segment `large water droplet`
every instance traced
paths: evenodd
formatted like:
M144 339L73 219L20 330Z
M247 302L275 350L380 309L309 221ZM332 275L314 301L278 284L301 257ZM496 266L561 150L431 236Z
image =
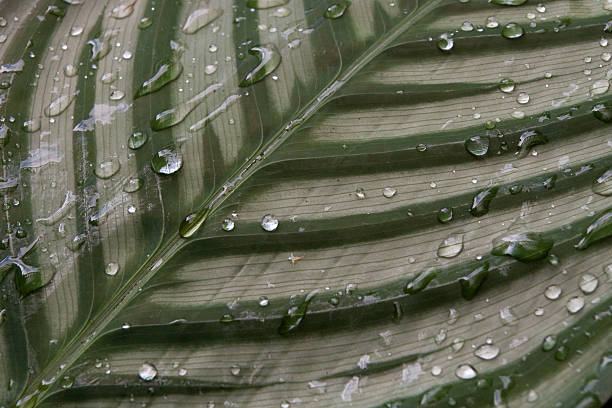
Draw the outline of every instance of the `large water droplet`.
M551 300L555 300L559 298L561 295L562 291L560 287L556 285L549 285L545 290L544 295L547 299Z
M581 279L579 285L580 288L584 294L590 294L594 292L597 288L599 283L597 277L593 275L589 274L584 274Z
M157 370L155 366L153 364L149 363L143 363L140 368L138 372L139 377L144 381L152 381L157 375Z
M151 160L151 166L154 171L159 174L170 175L175 173L180 170L183 164L182 154L173 147L168 147L170 148L163 149L154 154Z
M110 276L115 276L118 272L120 268L118 263L114 262L111 262L107 264L105 268L105 273Z
M110 52L111 48L109 38L104 37L102 38L94 38L86 43L91 46L91 52L90 61L98 61L104 57Z
M490 344L483 344L474 351L474 355L484 360L490 360L494 359L498 356L500 352L500 348L494 345Z
M287 4L289 0L247 0L247 7L257 9L264 9L281 6Z
M415 294L421 291L435 278L437 273L435 269L430 269L426 271L421 273L420 273L414 278L409 282L408 282L404 288L404 292L408 294Z
M484 215L488 213L489 209L489 205L492 200L496 195L498 191L498 187L494 186L479 192L474 196L472 205L470 209L470 213L474 216L479 217Z
M113 160L102 162L97 164L95 168L95 174L98 178L103 179L108 179L119 172L121 166L118 159L111 159Z
M477 375L477 371L471 365L467 364L463 364L459 366L458 366L455 372L456 376L461 379L467 380L475 378Z
M463 249L463 234L453 234L444 240L440 245L437 252L438 256L444 258L451 258L457 256Z
M612 209L609 209L588 226L586 231L582 235L581 239L575 246L575 248L581 250L585 249L593 243L608 237L612 234Z
M144 145L147 142L148 138L148 133L145 131L135 131L128 139L128 146L129 148L134 150L138 149Z
M491 2L494 4L508 6L519 6L525 3L528 0L492 0Z
M528 155L530 150L533 146L547 143L548 139L540 132L536 130L529 130L521 134L517 147L517 152L518 158L523 158Z
M210 209L206 207L205 209L189 215L183 220L179 228L180 235L184 238L188 238L194 235L207 219Z
M488 275L489 263L484 263L484 264L476 268L471 273L466 276L459 279L459 283L461 288L461 294L463 298L467 300L471 300L476 294L483 283L486 279Z
M232 231L235 227L235 223L233 220L229 219L224 219L222 223L222 229L225 231Z
M454 39L446 34L442 34L439 39L437 44L438 48L442 51L447 52L452 50L454 46Z
M189 15L182 29L184 33L188 34L192 34L196 32L202 28L206 26L219 17L223 14L223 9L219 8L202 8L194 11Z
M604 122L608 123L612 122L612 107L610 104L606 103L599 103L601 104L596 104L592 109L593 115L598 119Z
M516 39L521 38L524 34L524 29L517 23L512 22L507 24L503 27L503 28L501 32L502 36L509 39Z
M493 240L493 248L491 254L499 256L507 255L523 262L527 262L541 259L547 257L549 250L552 248L554 241L550 239L545 238L542 234L533 232L524 232L522 233L517 233L497 238Z
M584 307L585 303L584 298L576 296L569 299L566 305L568 311L573 314L578 312Z
M221 88L222 85L217 83L210 86L190 99L188 101L177 106L161 112L157 114L155 118L151 120L151 129L157 131L173 126L181 122L193 110L210 94Z
M279 222L277 218L270 214L265 214L267 215L264 215L261 221L261 227L266 231L270 232L274 231L278 228Z
M594 180L592 187L594 193L604 196L612 196L612 168L608 168L601 176Z
M344 0L337 3L330 5L325 12L324 17L328 19L336 19L342 17L352 2L348 0Z
M470 138L465 141L465 147L468 152L474 156L479 158L483 157L487 154L490 144L490 140L488 136L475 136Z
M60 96L51 102L44 110L44 114L48 117L52 117L60 115L71 103L73 99L73 95L65 94Z
M116 19L123 19L127 17L132 14L136 1L134 1L128 4L121 4L115 7L111 10L111 17L115 18Z
M298 329L304 318L307 312L307 308L312 300L318 292L314 291L307 295L303 301L298 305L290 307L287 311L286 315L282 318L281 323L278 329L279 334L284 335L291 333Z
M259 61L258 65L246 75L245 79L238 85L241 87L247 87L262 80L276 69L279 65L281 61L281 57L280 53L274 44L267 44L253 47L248 51L250 55L255 55Z
M609 81L606 79L601 79L603 80L598 80L593 83L590 89L590 93L592 96L599 95L603 94L607 92L609 88Z
M183 67L181 63L176 58L169 58L160 62L156 71L152 77L142 83L136 93L135 98L143 96L156 91L160 89L164 86L173 81L181 74Z

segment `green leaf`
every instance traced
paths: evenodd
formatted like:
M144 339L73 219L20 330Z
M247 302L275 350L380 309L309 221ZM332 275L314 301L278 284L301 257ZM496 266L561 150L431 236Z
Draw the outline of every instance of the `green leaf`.
M0 246L0 407L228 406L232 407L601 406L612 394L610 215L609 175L612 164L610 125L608 3L589 0L510 1L404 0L295 0L123 1L27 0L0 2L0 88L3 216Z

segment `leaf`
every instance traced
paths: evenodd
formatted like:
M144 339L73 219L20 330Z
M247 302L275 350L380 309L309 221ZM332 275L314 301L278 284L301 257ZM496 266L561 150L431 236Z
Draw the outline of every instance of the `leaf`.
M590 0L550 0L537 5L522 1L389 0L316 1L312 0L104 1L29 1L0 3L2 45L0 75L3 224L0 287L0 406L40 407L191 406L371 407L458 406L601 406L611 395L610 199L603 184L612 162L608 124L606 4ZM507 23L519 24L525 32L520 38L506 39L500 33ZM474 351L485 345L500 355L490 358Z

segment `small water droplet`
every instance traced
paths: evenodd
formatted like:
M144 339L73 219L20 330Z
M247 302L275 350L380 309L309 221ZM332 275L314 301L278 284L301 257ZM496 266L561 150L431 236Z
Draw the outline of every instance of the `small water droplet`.
M487 154L490 144L490 140L488 136L473 136L465 141L465 147L468 152L472 155L479 158L483 157Z
M105 84L109 84L115 81L117 77L117 75L113 73L109 72L105 73L104 73L101 78L101 82Z
M524 34L524 30L520 24L512 22L505 25L502 30L501 33L504 38L511 39L516 39L521 38Z
M609 81L606 79L601 79L603 80L598 80L593 83L590 89L590 95L592 96L599 95L603 94L607 92L609 88Z
M246 2L248 8L261 9L265 9L282 6L288 3L289 0L247 0L247 4Z
M229 219L224 219L222 223L222 229L225 231L231 231L235 228L235 224L233 220Z
M491 16L492 17L487 17L485 25L488 28L493 29L498 27L499 25L499 23L495 17Z
M439 39L437 43L438 48L442 51L447 52L452 50L454 46L454 39L450 37L446 34L442 34Z
M98 178L103 179L108 179L119 172L121 166L118 159L111 159L111 160L103 162L97 164L95 168L95 174Z
M64 66L63 71L65 76L68 77L72 77L76 75L78 71L76 67L75 68L72 64L68 64Z
M455 372L456 376L461 379L467 380L475 378L477 376L477 372L476 371L471 365L467 364L463 364L459 366L458 366Z
M265 214L267 215L264 215L261 221L261 227L266 231L270 232L274 231L278 228L279 222L277 218L270 214Z
M386 198L391 198L395 196L397 192L397 190L393 188L389 187L387 187L383 189L383 196Z
M109 98L109 99L113 101L117 101L123 99L125 95L125 94L123 91L119 90L114 90L110 93Z
M445 340L447 335L447 331L445 328L441 328L437 335L434 338L435 343L439 345L440 344Z
M178 372L179 376L185 376L187 374L187 370L184 368L180 368Z
M82 26L72 26L70 30L70 36L76 37L82 34L84 30Z
M539 307L535 309L534 314L534 315L539 317L544 315L544 309L540 307Z
M512 312L509 306L505 306L507 307L502 308L499 313L500 317L501 320L504 325L513 325L517 323L517 319Z
M536 7L536 11L538 11L540 13L544 13L546 12L546 8L545 5L540 3Z
M573 314L577 313L578 312L584 307L585 303L584 298L577 296L570 298L567 302L566 306L568 311Z
M209 64L205 66L204 70L205 74L210 75L216 72L217 70L217 65L213 64Z
M558 256L554 254L550 254L548 257L548 261L551 265L556 266L560 263Z
M474 196L470 212L474 217L480 217L487 214L489 210L490 203L496 195L498 191L498 187L494 186L479 192Z
M153 364L149 363L143 363L140 368L138 372L139 377L144 381L152 381L157 375L157 370L155 366Z
M452 208L443 208L439 210L437 217L439 222L442 223L447 223L453 220L453 212Z
M484 360L490 360L494 359L498 356L500 352L500 348L494 345L490 344L483 344L474 351L474 355Z
M589 274L584 274L581 279L579 285L580 288L584 294L590 294L594 292L597 288L599 282L596 276Z
M366 198L365 190L363 188L359 187L358 187L355 192L356 197L361 200Z
M530 97L527 93L523 92L520 92L516 100L520 104L526 104L530 101Z
M343 16L350 5L352 3L348 0L344 0L337 3L330 5L325 12L324 17L328 19L337 19Z
M550 300L554 300L558 299L561 295L562 291L560 287L556 285L550 285L545 289L544 296Z
M230 368L230 372L233 376L237 376L240 375L241 367L237 365L232 365Z
M612 195L612 168L608 168L603 174L593 181L592 188L593 192L599 195L608 197Z
M111 262L107 264L105 268L105 273L109 276L114 276L118 273L120 268L118 263L114 262Z
M173 147L168 147L170 148L163 149L154 154L151 160L151 166L154 171L159 174L168 175L174 174L180 170L183 164L182 154Z
M543 351L551 351L555 346L557 342L557 337L554 335L547 335L543 340L542 345L541 347Z
M127 50L125 50L122 55L122 58L126 60L127 60L131 59L133 55L131 51Z
M153 22L152 21L149 17L144 17L140 19L138 24L138 28L142 30L143 29L145 29L151 26Z
M142 179L138 178L130 178L124 183L123 187L123 191L128 193L132 193L137 191L143 186L144 182Z
M115 7L111 10L111 17L115 18L116 19L122 19L126 18L130 15L132 14L134 8L135 2L134 0L134 2L123 4L121 4Z
M128 139L128 147L133 150L136 150L142 147L148 140L148 133L145 131L135 131Z
M66 110L71 103L73 99L73 95L65 94L60 96L51 102L44 110L45 116L50 117L54 117L59 115Z
M444 240L440 245L437 252L438 256L444 258L452 258L458 255L463 249L463 234L453 234Z
M442 369L438 366L433 366L431 370L431 374L434 376L438 376L442 373Z
M259 302L258 302L260 307L267 307L269 304L269 300L266 296L262 296L260 297L259 298Z

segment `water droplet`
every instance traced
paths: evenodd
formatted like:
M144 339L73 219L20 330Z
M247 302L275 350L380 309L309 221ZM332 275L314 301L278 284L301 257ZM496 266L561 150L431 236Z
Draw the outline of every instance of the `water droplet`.
M349 6L350 6L351 2L347 0L342 0L344 1L330 5L324 13L324 17L328 19L337 19L343 16Z
M128 204L127 210L129 214L134 214L136 212L136 208L135 206L130 204L129 206Z
M111 46L109 40L111 39L107 37L105 38L95 38L91 40L87 41L87 45L91 46L91 52L90 61L98 61L105 57L111 50Z
M105 268L105 273L109 276L114 276L118 273L120 268L118 263L114 262L111 262L107 264Z
M425 152L427 149L427 145L422 143L421 143L416 146L416 150L419 152Z
M539 317L544 315L544 309L540 307L538 308L536 308L534 312L534 315Z
M544 13L546 12L546 8L545 5L544 5L540 3L536 6L536 10L540 13Z
M211 64L209 64L205 66L204 70L205 74L210 75L216 72L217 70L217 65Z
M123 91L119 90L114 90L110 93L109 98L109 99L113 101L117 101L123 99L125 95L125 94Z
M72 387L74 383L74 378L66 375L67 376L63 376L59 383L60 386L64 389L68 389Z
M278 329L279 334L286 335L291 333L297 330L302 322L306 315L308 306L312 300L318 292L314 291L310 292L300 304L290 307L284 317L282 318L281 323Z
M439 345L440 344L446 339L447 335L447 331L445 328L441 328L437 335L434 338L434 342Z
M449 311L449 317L447 320L447 324L452 325L457 322L458 318L458 313L456 309L452 308L450 308Z
M208 48L209 52L213 53L217 52L218 48L219 47L215 44L211 44Z
M556 266L560 263L558 256L554 254L550 254L548 257L548 260L551 265Z
M289 401L285 401L287 400L283 401L282 401L280 405L280 408L290 408L290 404Z
M235 224L233 220L229 219L224 219L222 223L222 229L225 231L231 231L235 228Z
M585 303L584 299L581 297L576 296L571 298L567 301L567 302L566 306L568 311L573 314L577 313L578 312L584 307Z
M542 133L536 130L528 130L530 131L523 132L520 137L518 142L516 155L520 158L523 158L529 154L529 152L533 146L538 145L546 144L549 140Z
M556 360L561 361L562 361L566 360L569 353L569 350L567 346L563 345L562 345L557 348L557 349L554 356Z
M151 120L151 129L157 131L173 126L179 123L205 99L210 94L221 88L222 85L217 83L210 86L187 101L173 108L158 113L155 118Z
M138 372L139 377L144 381L152 381L157 375L157 371L156 367L152 364L148 363L143 363L140 368Z
M434 376L438 376L442 373L442 369L438 366L433 366L431 370L431 374Z
M460 27L460 28L462 31L469 32L473 30L474 28L473 24L471 22L467 21L464 21Z
M259 302L258 302L260 307L267 307L269 304L269 300L266 296L262 296L260 297L259 298Z
M509 306L507 306L501 309L499 314L501 320L504 325L512 325L516 324L517 320L517 319L512 312Z
M461 294L463 298L467 300L471 300L477 293L479 289L483 283L486 279L488 275L489 264L485 262L484 264L474 269L471 273L466 276L460 278L459 282L461 289Z
M463 234L453 234L444 240L440 245L437 252L437 256L444 258L452 258L458 255L463 249Z
M488 344L483 344L474 351L474 355L484 360L490 360L494 359L498 356L500 352L500 348L494 345Z
M475 378L477 376L477 372L476 371L471 365L467 364L463 364L459 366L458 366L455 372L456 376L461 379L467 380Z
M117 75L113 73L109 72L106 73L101 76L101 82L105 84L109 84L115 81L117 77Z
M187 370L184 368L180 368L178 371L179 376L185 376L187 374Z
M609 88L609 81L606 79L601 79L603 80L598 80L593 83L590 89L590 95L592 96L599 95L603 94L607 92Z
M606 238L612 234L612 209L610 209L605 212L587 227L580 240L575 246L575 248L581 250L585 249L593 243L602 239Z
M115 7L111 10L111 17L112 17L116 19L123 19L127 17L132 14L134 8L135 2L135 1L128 4L121 4Z
M421 291L436 277L437 273L435 269L430 269L418 274L409 282L408 282L404 288L404 292L408 294L415 294Z
M542 345L541 347L543 351L551 351L555 346L557 342L557 337L554 335L547 335L543 340Z
M51 102L44 110L45 116L50 117L54 117L59 115L66 110L71 103L73 99L73 95L65 94L60 96Z
M454 46L454 40L453 38L448 36L448 34L442 34L439 39L437 43L438 48L442 51L447 52L452 50Z
M479 158L483 157L487 154L490 144L490 140L488 136L475 136L471 137L465 141L465 147L468 152L474 156Z
M179 227L179 232L180 236L184 238L188 238L194 235L204 223L206 220L210 211L209 207L202 210L188 215L181 223Z
M363 188L359 187L358 187L355 192L356 197L361 200L366 198L365 190Z
M122 57L124 60L128 60L132 58L133 55L131 51L127 50L125 50L122 55Z
M595 179L592 185L593 192L600 195L608 197L612 195L612 168L608 168L602 175Z
M555 300L559 298L561 295L562 291L560 287L556 285L549 285L545 290L544 295L547 299L551 300Z
M383 189L383 196L386 198L391 198L395 196L397 192L397 190L393 188L389 187L387 187Z
M522 262L526 262L538 260L546 257L553 244L553 240L547 239L540 233L530 232L517 233L497 238L493 240L493 248L491 252L494 255L501 256L505 255L510 256Z
M249 54L256 56L258 59L258 65L246 75L245 79L238 85L241 87L247 87L262 80L276 69L279 65L281 61L281 55L280 53L274 44L267 44L253 47L248 50Z
M152 21L149 17L144 17L140 19L138 24L138 28L142 30L143 29L145 29L151 26L153 22Z
M280 7L275 10L271 14L272 17L278 17L280 18L289 16L291 13L291 9L290 9L286 7Z
M151 160L151 166L154 171L159 174L168 175L174 174L180 170L183 164L182 154L173 147L168 147L170 148L163 149L154 154Z
M439 210L437 217L439 222L442 223L447 223L453 220L453 210L450 208L443 208Z
M528 0L492 0L491 2L494 4L508 6L519 6L525 3Z
M128 139L128 147L133 150L135 150L141 148L148 140L148 133L144 131L135 131Z
M521 38L524 34L524 29L517 23L512 22L505 25L502 30L501 33L504 38L511 39L516 39Z
M102 162L97 164L95 168L95 174L98 178L103 179L108 179L119 172L121 166L118 159L111 159L113 160Z
M194 11L189 15L182 29L184 33L188 34L192 34L196 32L202 28L206 26L219 17L223 14L223 9L219 8L202 8Z
M526 104L530 101L530 97L527 93L523 92L520 92L516 100L520 104Z
M230 368L230 372L233 376L237 376L239 375L241 370L240 366L236 365L232 365Z
M123 191L127 193L132 193L137 191L143 186L144 182L142 179L138 178L130 178L124 183L123 187Z
M265 214L267 215L264 215L261 221L261 227L266 231L270 232L275 231L278 227L279 222L277 218L270 214Z
M183 65L175 58L168 58L158 63L156 67L157 68L155 74L150 78L142 83L138 89L135 96L137 98L149 94L158 90L164 86L178 78L178 76L183 72Z
M599 283L597 278L593 275L589 274L584 274L579 284L580 289L581 289L584 294L590 294L594 292L597 288Z
M82 34L84 30L82 26L72 26L70 30L70 36L76 37Z
M247 0L247 7L249 8L260 9L264 9L282 6L288 3L289 0Z
M463 347L465 343L465 341L461 338L454 338L451 347L454 352L459 352Z
M490 203L496 195L498 191L498 187L494 186L486 189L479 192L474 196L472 205L470 209L470 212L473 216L478 217L482 216L488 213Z
M485 26L488 28L493 29L498 27L499 25L499 24L496 18L492 16L490 18L489 16L486 20Z
M75 68L72 64L68 64L64 66L63 71L65 76L68 77L72 77L76 75L78 71L76 67Z

